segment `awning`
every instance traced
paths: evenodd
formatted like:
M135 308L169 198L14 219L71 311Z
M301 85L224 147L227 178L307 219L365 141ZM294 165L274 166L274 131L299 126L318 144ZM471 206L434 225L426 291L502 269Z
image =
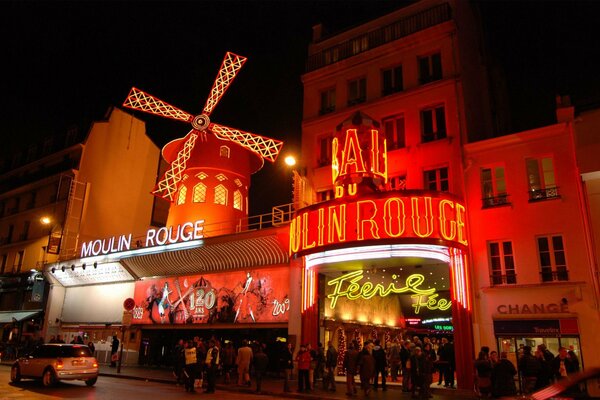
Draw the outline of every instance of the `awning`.
M19 322L23 320L31 318L42 312L42 310L27 310L29 311L6 312L0 312L0 323L4 323Z

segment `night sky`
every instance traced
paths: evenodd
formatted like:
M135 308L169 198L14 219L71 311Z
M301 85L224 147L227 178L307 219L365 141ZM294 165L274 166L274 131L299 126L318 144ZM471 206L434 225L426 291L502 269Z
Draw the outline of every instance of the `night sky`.
M145 2L0 2L0 44L2 72L0 95L2 122L2 152L65 130L74 124L87 128L91 120L101 118L110 105L121 105L131 87L135 86L193 114L201 111L226 50L248 57L246 64L211 116L214 122L287 141L283 152L298 150L302 115L302 86L300 77L303 72L312 26L321 22L327 32L336 32L400 8L406 1L248 1ZM480 3L491 56L500 65L507 79L514 132L554 122L554 94L570 94L576 105L598 103L600 87L598 71L600 29L596 23L600 10L600 2L510 2L489 1ZM269 211L270 206L290 201L291 186L288 174L280 164L268 164L253 177L252 214ZM149 135L159 146L188 132L186 124L137 113L146 122ZM283 189L274 191L271 185L282 185Z

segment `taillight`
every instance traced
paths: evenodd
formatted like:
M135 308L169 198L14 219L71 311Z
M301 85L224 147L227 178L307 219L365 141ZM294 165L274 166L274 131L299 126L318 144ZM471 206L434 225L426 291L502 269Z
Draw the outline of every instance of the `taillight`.
M93 361L92 365L94 368L98 367L98 363L96 359L94 357L94 361Z
M56 361L56 368L58 369L62 369L64 367L63 362L64 361L60 358L59 357Z

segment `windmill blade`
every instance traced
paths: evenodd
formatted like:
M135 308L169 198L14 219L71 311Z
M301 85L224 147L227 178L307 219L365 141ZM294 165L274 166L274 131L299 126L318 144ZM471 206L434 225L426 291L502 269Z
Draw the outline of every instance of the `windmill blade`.
M227 52L225 56L212 88L211 93L204 107L203 112L209 116L210 114L228 88L230 84L247 59L247 58L240 56L230 52Z
M232 141L258 154L269 161L274 162L276 159L283 145L282 141L277 140L247 132L242 131L217 124L211 123L208 129L214 133L218 138Z
M186 164L191 154L198 136L198 132L192 129L184 139L185 141L175 160L171 164L169 169L165 173L162 179L157 184L152 193L159 197L162 197L173 202L184 172L186 168Z
M188 113L157 98L145 92L133 87L122 106L129 108L142 111L148 113L186 122L192 122L193 116Z

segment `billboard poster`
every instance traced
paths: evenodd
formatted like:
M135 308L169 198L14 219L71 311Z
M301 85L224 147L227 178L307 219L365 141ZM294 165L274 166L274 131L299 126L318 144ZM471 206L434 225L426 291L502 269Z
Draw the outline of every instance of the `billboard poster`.
M289 291L289 269L279 268L233 271L224 273L146 279L136 282L134 295L133 324L171 324L264 323L287 322L290 308Z

